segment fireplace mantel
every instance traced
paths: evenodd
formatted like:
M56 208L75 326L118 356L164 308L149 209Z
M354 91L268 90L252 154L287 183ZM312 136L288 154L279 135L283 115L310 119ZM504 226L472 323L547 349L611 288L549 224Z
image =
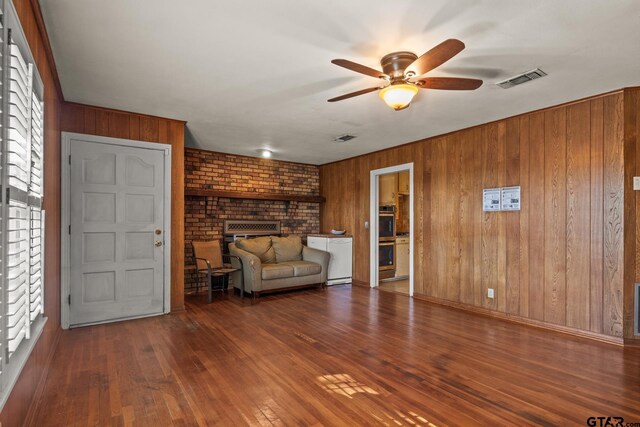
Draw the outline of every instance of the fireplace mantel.
M316 196L293 194L272 193L256 192L236 192L230 191L185 189L185 196L210 197L237 199L268 200L279 201L286 201L316 203L325 203L325 198L321 196Z

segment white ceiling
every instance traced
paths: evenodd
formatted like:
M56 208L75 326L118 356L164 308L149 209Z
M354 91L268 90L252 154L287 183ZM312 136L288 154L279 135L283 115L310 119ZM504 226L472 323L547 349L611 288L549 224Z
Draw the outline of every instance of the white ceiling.
M640 0L553 0L431 0L320 0L214 0L40 0L66 100L189 121L186 144L212 150L256 156L258 148L270 147L278 159L320 164L396 145L627 86L640 85ZM344 58L379 69L379 58L392 51L409 50L419 55L448 38L459 38L468 48L429 75L483 78L486 84L474 92L421 91L410 108L395 113L373 93L336 103L326 103L328 98L379 84L377 80L330 64L331 59ZM493 83L538 66L548 73L548 77L507 90L499 88ZM344 144L333 142L334 137L347 133L358 137Z

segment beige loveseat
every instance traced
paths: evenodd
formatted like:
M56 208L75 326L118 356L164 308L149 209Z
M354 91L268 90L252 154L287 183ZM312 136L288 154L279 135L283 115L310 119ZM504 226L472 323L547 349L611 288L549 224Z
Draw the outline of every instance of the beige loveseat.
M243 277L244 283L244 291L257 295L263 292L321 284L323 287L326 283L329 258L329 253L302 245L300 236L277 237L273 236L267 236L250 239L241 239L229 244L229 251L231 255L235 255L241 258L243 274L234 276L234 287L241 288ZM232 262L238 263L238 261L232 259Z

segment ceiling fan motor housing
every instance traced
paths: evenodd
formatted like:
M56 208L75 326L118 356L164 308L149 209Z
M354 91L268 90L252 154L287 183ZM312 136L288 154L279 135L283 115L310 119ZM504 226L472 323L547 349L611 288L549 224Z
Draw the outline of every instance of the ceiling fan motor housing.
M395 82L403 82L405 78L404 71L407 67L417 59L417 55L411 52L403 51L398 52L393 52L386 55L380 61L384 73L390 77L392 85Z

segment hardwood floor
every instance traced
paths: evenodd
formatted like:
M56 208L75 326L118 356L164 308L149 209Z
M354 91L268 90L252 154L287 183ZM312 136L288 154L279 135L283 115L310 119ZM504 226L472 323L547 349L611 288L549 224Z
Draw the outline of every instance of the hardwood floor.
M349 286L339 286L321 289L263 297L257 304L231 296L206 304L204 296L187 297L187 312L63 332L32 426L138 425L142 426L235 425L558 425L585 425L589 416L622 416L626 422L640 422L640 352L483 317L390 293Z
M391 281L379 282L379 290L393 292L406 295L409 295L409 279L403 279L401 280L395 280Z

